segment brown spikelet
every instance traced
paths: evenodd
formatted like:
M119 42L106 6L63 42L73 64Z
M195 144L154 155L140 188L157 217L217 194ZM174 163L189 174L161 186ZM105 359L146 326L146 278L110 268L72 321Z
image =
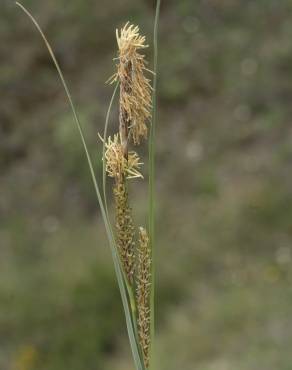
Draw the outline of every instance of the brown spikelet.
M128 139L131 138L134 144L140 144L142 138L147 138L147 123L151 116L151 89L150 80L146 78L144 72L147 70L146 65L145 56L138 51L148 47L145 43L145 37L139 34L139 27L131 25L128 22L120 31L116 31L117 42L119 49L117 72L111 81L120 81L120 128L121 142L125 156L127 159L128 145Z
M139 171L142 164L136 152L132 151L128 153L128 158L126 159L123 154L123 148L121 143L119 139L119 135L117 134L115 134L112 140L110 136L105 144L106 149L105 152L106 170L109 177L117 178L120 182L122 177L131 178L143 177Z
M120 257L124 271L127 277L130 284L133 284L134 273L135 255L135 250L134 252L135 244L134 240L135 232L133 222L131 209L129 205L127 188L125 182L122 177L122 179L117 179L114 186L114 193L116 213L116 228L117 244Z
M151 255L149 243L149 238L145 229L140 226L139 235L139 243L137 257L137 265L136 280L137 290L136 295L138 315L137 321L139 338L140 344L143 354L144 361L146 369L149 367L150 345L150 305L151 283Z
M132 216L132 212L129 203L127 187L126 183L127 178L142 177L138 170L141 164L138 155L134 152L130 152L127 159L124 157L123 150L118 134L117 133L112 140L110 136L105 144L105 151L106 171L109 177L113 177L115 181L113 191L115 202L116 226L116 230L117 246L121 262L125 273L130 284L133 284L134 275L135 253L135 240L134 242L135 233Z

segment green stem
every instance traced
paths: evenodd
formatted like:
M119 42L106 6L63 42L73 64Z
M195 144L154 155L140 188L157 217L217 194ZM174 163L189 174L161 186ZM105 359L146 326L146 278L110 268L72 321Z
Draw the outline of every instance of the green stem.
M106 185L106 178L107 180L106 172L105 153L105 146L107 138L107 136L109 121L110 114L112 107L114 99L116 95L119 84L119 82L117 82L115 86L114 91L111 98L107 113L106 118L104 129L103 142L103 188L103 194L105 209L107 217L109 222L108 206L107 202Z
M154 181L155 177L155 141L157 118L157 84L158 62L158 30L160 11L161 1L157 0L154 25L153 46L154 44L154 69L153 92L153 99L152 120L150 132L149 147L149 227L149 234L151 250L152 267L151 280L151 295L150 299L151 321L151 359L150 368L154 370L154 352L155 330L155 185Z

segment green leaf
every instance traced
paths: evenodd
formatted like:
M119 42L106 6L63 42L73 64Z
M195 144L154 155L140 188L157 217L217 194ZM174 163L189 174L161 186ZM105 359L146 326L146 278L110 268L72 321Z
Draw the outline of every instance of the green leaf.
M149 211L149 219L148 223L150 244L151 248L152 269L151 276L151 296L150 300L151 320L151 361L150 368L154 370L154 353L155 329L155 258L155 182L154 184L155 176L155 141L157 118L157 85L158 63L158 31L161 1L157 0L154 25L153 43L154 51L154 65L153 69L154 73L153 88L152 113L152 119L149 138Z

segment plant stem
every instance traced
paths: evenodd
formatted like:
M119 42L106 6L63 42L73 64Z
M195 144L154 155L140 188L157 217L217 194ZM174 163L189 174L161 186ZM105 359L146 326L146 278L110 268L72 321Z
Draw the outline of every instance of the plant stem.
M106 118L104 129L103 142L103 186L103 193L104 203L107 219L108 217L108 222L110 222L109 220L108 207L107 201L106 186L106 182L107 178L106 173L105 152L105 146L107 138L108 126L109 122L109 118L112 107L112 105L118 89L119 83L117 82L115 86L114 91L111 98L107 113Z
M151 275L151 295L150 299L151 321L151 357L150 368L154 370L154 351L155 329L155 258L155 185L154 181L155 177L155 139L157 119L157 83L158 61L158 30L161 0L157 0L156 7L154 26L153 44L154 50L154 74L153 87L152 118L149 142L149 227L149 235L151 251L152 268Z

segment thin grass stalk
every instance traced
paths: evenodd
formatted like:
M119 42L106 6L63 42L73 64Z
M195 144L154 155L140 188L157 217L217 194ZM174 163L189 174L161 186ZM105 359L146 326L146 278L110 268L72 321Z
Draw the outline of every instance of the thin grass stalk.
M114 89L107 112L106 117L104 129L103 142L103 148L102 153L103 157L103 193L104 203L106 214L109 223L108 203L107 202L106 183L107 179L106 172L105 153L105 145L107 138L108 127L109 123L109 119L113 103L114 100L118 90L119 84L119 82L117 82Z
M149 215L149 234L151 253L152 266L151 271L151 278L150 315L151 328L150 331L151 334L150 349L151 354L150 359L150 369L154 370L155 366L154 355L155 327L155 185L154 181L155 177L155 141L157 118L157 84L158 62L158 31L160 11L161 1L157 0L156 6L153 37L154 57L154 64L153 69L154 73L153 86L152 117L149 139Z
M118 80L115 85L114 89L107 112L106 117L104 129L103 142L103 194L105 209L108 221L111 228L112 236L113 232L111 225L108 210L107 200L106 185L107 181L106 170L106 165L105 154L107 135L108 131L109 119L113 103L117 93L120 84ZM130 304L132 321L136 337L138 337L138 333L136 321L136 313L137 311L133 288L128 282L126 276L124 276L124 280L127 288L128 298ZM124 273L123 268L122 271Z
M131 308L131 301L129 304L127 292L128 290L120 265L114 238L111 226L108 221L101 195L96 179L92 162L84 136L82 127L80 122L68 87L59 64L49 43L38 23L29 11L20 3L16 2L16 5L21 8L24 13L28 16L35 26L43 39L57 71L69 102L73 115L74 120L77 126L80 137L82 142L89 168L94 187L101 212L110 246L116 274L121 295L123 306L125 313L127 327L130 343L135 364L137 370L145 370L145 369L139 348L137 343L137 334L131 313L130 306Z

